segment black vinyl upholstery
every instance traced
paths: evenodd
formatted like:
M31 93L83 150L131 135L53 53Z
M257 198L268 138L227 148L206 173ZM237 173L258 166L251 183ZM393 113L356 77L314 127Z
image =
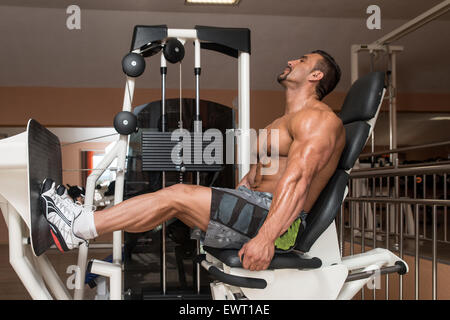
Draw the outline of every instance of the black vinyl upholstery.
M348 174L343 170L338 169L332 177L316 201L315 204L307 216L306 221L306 228L303 230L299 230L296 249L302 252L308 252L311 247L320 235L325 231L335 218L343 199L348 180Z
M376 114L385 84L385 72L372 72L356 80L350 89L345 99L339 115L344 124L356 121L367 121L373 118Z
M356 121L348 124L344 125L346 134L346 144L341 156L338 166L340 168L347 170L351 169L354 165L355 161L355 154L359 155L364 147L366 143L370 130L370 125L363 121Z
M322 264L321 260L317 258L308 258L302 257L297 254L293 252L287 252L289 253L276 254L269 265L268 269L294 268L309 269L320 268ZM230 267L237 267L242 268L242 264L237 253L240 251L230 249L224 250L205 246L204 250L215 257L217 259L225 264Z
M347 171L353 167L363 148L369 136L371 126L366 122L375 117L380 106L384 88L385 80L385 72L372 72L357 80L352 86L345 99L343 106L339 115L343 122L346 133L346 145L341 156L337 170L319 196L306 219L306 228L300 228L295 249L307 253L315 242L334 220L343 200L349 176ZM310 268L321 267L317 263L310 261L305 262L305 258L294 252L280 253L275 254L270 268L274 269L289 268ZM208 253L230 266L241 267L238 255L238 250L226 250L210 248L204 248Z

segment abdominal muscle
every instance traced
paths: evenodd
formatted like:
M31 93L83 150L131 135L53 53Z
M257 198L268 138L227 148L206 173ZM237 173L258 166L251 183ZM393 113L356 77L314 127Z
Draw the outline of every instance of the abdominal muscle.
M254 179L254 183L250 185L251 189L257 191L265 192L274 193L277 185L282 176L285 171L287 162L287 157L279 157L278 160L273 160L268 164L264 165L260 162L257 163L256 174ZM270 166L275 166L278 165L278 169L275 173L271 175L263 174L262 169L270 170ZM277 161L278 163L274 162Z

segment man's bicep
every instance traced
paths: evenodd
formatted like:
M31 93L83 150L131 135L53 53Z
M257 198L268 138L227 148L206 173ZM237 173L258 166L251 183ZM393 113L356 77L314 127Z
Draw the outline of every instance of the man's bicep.
M288 166L296 166L301 170L320 171L329 161L335 148L337 135L336 134L334 128L327 128L325 122L313 132L302 132L300 128L294 137L288 156Z
M288 171L292 171L295 170L300 175L308 174L313 175L322 169L328 162L331 157L333 148L331 139L312 138L307 140L303 139L299 141L294 141L289 152L288 161Z

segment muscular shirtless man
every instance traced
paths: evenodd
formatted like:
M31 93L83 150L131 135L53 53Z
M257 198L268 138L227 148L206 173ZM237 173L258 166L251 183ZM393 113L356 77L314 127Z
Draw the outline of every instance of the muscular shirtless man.
M202 232L203 244L207 246L240 249L239 254L244 268L251 270L267 270L276 250L285 251L294 248L300 223L308 212L334 172L345 144L345 132L341 121L329 107L320 100L334 89L340 78L340 69L332 57L323 51L317 50L289 62L277 81L285 88L286 100L284 115L267 126L267 139L263 143L271 144L270 134L273 129L278 129L279 141L276 146L267 145L266 151L277 147L279 156L264 164L260 161L253 165L236 189L212 188L194 185L179 184L168 187L153 193L137 196L108 209L96 212L85 207L75 204L68 199L64 186L56 186L49 178L44 181L40 196L41 208L49 223L54 242L62 252L76 247L82 242L113 231L142 232L150 230L170 219L177 218L190 227L198 227ZM278 172L270 175L263 174L264 166L272 166L277 160Z

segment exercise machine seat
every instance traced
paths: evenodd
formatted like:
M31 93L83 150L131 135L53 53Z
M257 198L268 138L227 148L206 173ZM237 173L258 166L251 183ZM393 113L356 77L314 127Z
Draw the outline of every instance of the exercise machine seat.
M321 267L321 261L317 258L305 258L301 253L307 253L315 242L334 220L345 197L350 170L352 169L369 137L381 104L385 87L385 72L372 72L355 81L347 94L340 112L338 115L343 122L346 133L346 144L341 156L337 169L319 196L310 212L307 214L305 226L301 225L294 250L288 253L276 253L268 269L280 269L289 268L304 269ZM238 254L239 250L204 247L204 250L222 262L231 267L242 267Z
M281 269L285 268L304 269L312 269L321 267L322 263L320 259L315 257L311 258L307 258L300 255L294 252L286 252L288 253L275 254L268 268L269 269ZM238 267L242 268L242 264L238 255L239 250L233 249L221 249L210 247L204 246L203 249L210 254L223 263L230 267Z

